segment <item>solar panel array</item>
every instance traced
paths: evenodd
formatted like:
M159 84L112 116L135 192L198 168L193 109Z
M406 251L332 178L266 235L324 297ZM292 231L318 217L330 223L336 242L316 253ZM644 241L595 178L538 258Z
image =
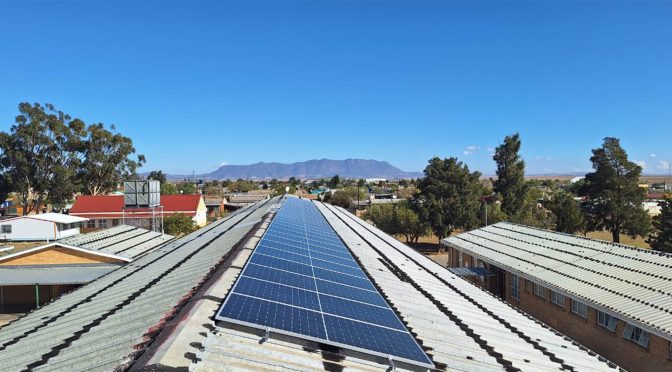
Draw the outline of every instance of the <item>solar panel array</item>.
M434 367L430 360L358 265L332 228L312 202L288 197L283 204L251 256L243 271L217 313L216 319L290 335L423 366Z

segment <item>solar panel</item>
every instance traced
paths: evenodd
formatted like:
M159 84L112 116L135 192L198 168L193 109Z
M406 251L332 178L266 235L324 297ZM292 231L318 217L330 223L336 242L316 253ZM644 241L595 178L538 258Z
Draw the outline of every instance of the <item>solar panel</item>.
M434 367L431 361L359 266L333 229L312 202L289 197L284 202L251 256L233 288L219 309L216 319L303 338L426 367Z

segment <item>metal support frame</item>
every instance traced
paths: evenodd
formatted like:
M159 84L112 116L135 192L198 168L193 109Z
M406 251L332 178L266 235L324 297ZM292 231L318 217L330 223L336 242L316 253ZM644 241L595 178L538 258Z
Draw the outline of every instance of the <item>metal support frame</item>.
M266 327L264 335L260 340L259 343L262 344L267 341L270 337L270 328L268 327Z
M388 355L388 362L390 366L389 371L395 371L396 369L396 365L391 355Z
M160 206L148 207L124 207L122 210L122 224L143 228L164 234L164 211L163 206L159 205ZM148 215L148 216L138 218L134 217L135 214L139 214ZM143 223L144 219L148 221L147 226Z

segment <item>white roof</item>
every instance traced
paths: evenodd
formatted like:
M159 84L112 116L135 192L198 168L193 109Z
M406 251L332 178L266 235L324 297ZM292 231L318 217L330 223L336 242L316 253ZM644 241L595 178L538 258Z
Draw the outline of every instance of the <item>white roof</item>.
M497 298L452 273L425 256L340 208L317 202L317 207L376 285L427 351L438 369L469 371L496 371L516 369L524 371L557 371L569 366L582 371L616 371L615 366ZM243 328L220 323L203 339L195 339L204 346L197 354L197 361L190 366L191 371L215 371L225 365L235 369L258 370L262 369L279 370L283 368L299 370L327 369L327 365L334 369L366 371L390 370L384 361L343 349L330 352L338 354L330 357L309 342L301 339L291 340L281 335L275 335L265 342L259 342L260 336L252 331L245 333ZM224 298L250 253L244 250L224 275L228 276L227 282L213 285L218 291L213 297ZM213 305L205 314L209 317L217 307ZM406 370L410 366L397 364L397 370Z
M81 217L69 215L58 213L45 213L41 214L37 214L33 215L25 216L25 218L29 218L43 220L57 223L66 224L76 223L81 222L87 221L90 219Z
M672 266L672 254L638 248L507 223L499 223L444 239L444 244L477 258L541 284L604 312L612 314L659 336L672 340L672 278L669 273Z

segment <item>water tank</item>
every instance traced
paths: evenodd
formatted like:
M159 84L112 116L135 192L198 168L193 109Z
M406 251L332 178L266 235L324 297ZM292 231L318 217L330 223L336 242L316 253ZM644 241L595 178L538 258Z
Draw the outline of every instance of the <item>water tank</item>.
M126 207L152 207L160 205L160 182L155 180L133 180L133 181L124 181L124 199Z

